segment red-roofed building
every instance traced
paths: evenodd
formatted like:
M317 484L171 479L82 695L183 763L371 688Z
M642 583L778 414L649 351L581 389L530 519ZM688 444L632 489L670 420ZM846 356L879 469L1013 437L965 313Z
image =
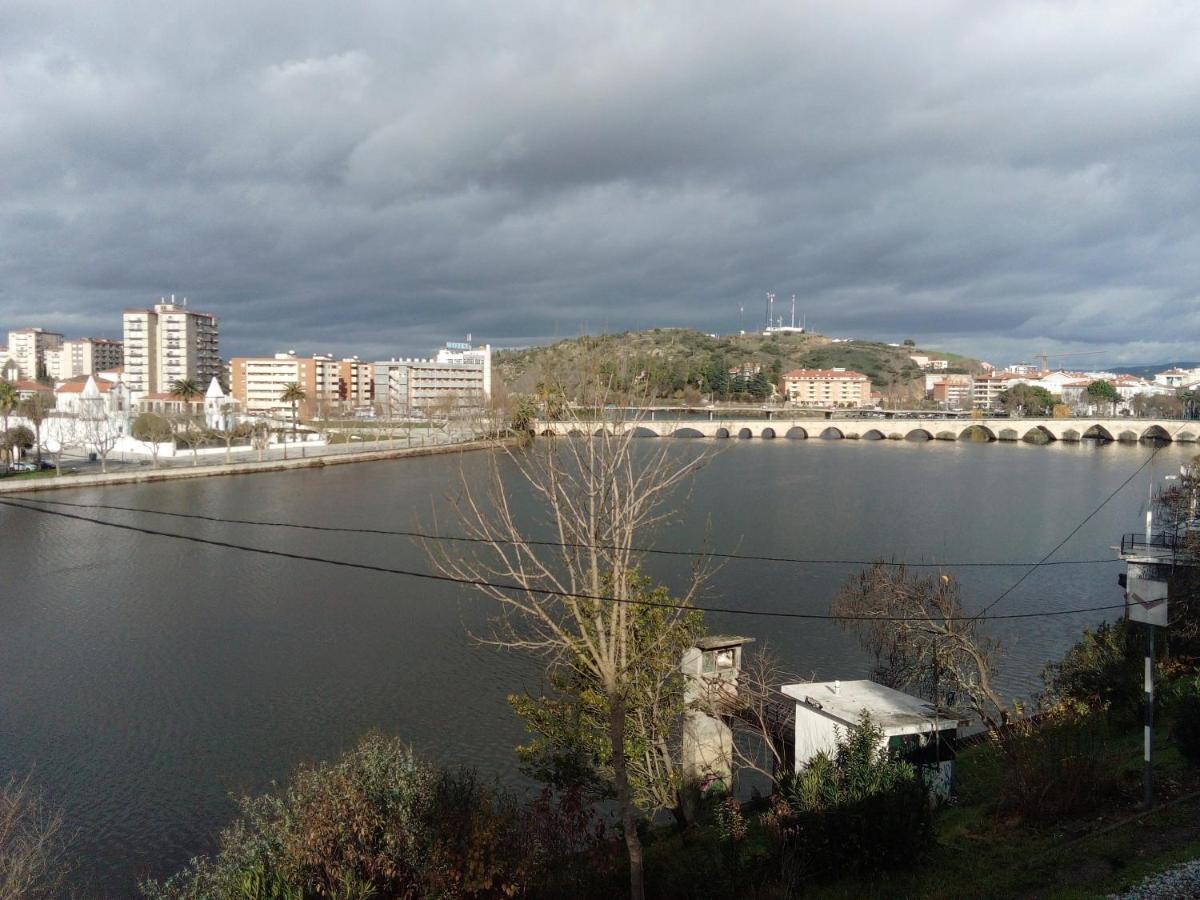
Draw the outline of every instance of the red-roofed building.
M859 372L842 368L828 369L798 369L787 372L783 377L783 388L786 399L790 402L805 406L838 407L866 407L871 405L872 386L867 376Z

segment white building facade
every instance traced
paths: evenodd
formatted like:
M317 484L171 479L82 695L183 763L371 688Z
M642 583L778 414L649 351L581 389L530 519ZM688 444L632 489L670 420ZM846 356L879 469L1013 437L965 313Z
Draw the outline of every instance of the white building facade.
M83 375L88 375L122 366L124 357L122 341L99 338L79 338L64 340L58 348L45 350L44 355L46 374L57 381L63 381Z
M215 315L188 309L184 300L182 305L163 301L149 309L126 309L123 313L125 381L132 392L142 396L168 392L176 380L191 379L204 386L214 377L221 377L223 369L218 350L218 321Z
M48 331L39 327L14 330L8 333L8 341L7 354L16 364L19 379L35 380L48 374L46 369L45 352L58 349L62 345L64 338L62 334Z

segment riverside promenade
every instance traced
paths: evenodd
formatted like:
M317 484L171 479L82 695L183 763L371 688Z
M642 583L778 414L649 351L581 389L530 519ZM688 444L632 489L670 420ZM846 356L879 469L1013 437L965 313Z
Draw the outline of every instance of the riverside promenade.
M124 466L119 470L106 473L50 475L29 478L15 477L0 479L0 496L13 494L98 486L144 483L272 472L366 462L480 450L495 446L491 441L466 438L460 440L422 446L368 450L334 451L330 449L318 455L307 455L301 458L273 459L189 466L180 464L157 468L142 465Z

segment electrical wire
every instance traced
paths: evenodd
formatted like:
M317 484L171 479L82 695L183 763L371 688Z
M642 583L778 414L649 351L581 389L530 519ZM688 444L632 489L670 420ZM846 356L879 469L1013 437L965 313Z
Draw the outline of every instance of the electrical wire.
M1153 450L1142 464L1135 470L1038 562L1033 564L1022 576L982 609L977 616L981 618L1009 595L1037 569L1042 566L1050 564L1046 561L1070 540L1148 465L1153 461L1165 445L1160 445Z
M9 499L0 499L0 505L43 515L58 517L155 537L162 537L203 545L269 556L384 574L536 595L659 608L747 616L810 620L851 621L927 621L924 617L844 615L692 605L636 598L621 598L502 583L481 579L461 578L444 574L394 568L258 547L93 518L75 513L29 505ZM995 616L972 616L950 617L944 621L1008 620L1052 617L1124 609L1122 604L1007 614Z
M41 500L21 497L21 502L84 509L109 510L238 525L297 529L323 532L396 536L421 540L472 543L493 543L573 549L597 549L659 555L787 564L865 566L881 563L888 566L914 568L995 568L1046 565L1060 566L1110 564L1121 561L1114 558L1067 560L1035 563L1023 562L913 562L874 560L806 558L639 547L625 547L539 540L510 540L430 533L421 531L337 526L277 521L243 519L106 504L89 504L55 500Z

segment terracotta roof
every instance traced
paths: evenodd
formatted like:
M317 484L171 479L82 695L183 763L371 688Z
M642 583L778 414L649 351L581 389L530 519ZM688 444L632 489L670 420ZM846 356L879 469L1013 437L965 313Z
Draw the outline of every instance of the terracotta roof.
M11 382L16 390L20 392L34 391L37 392L49 392L53 390L40 382L24 380L20 380Z
M87 381L86 378L82 382L73 379L60 385L55 392L62 394L69 394L82 393L86 386ZM111 392L113 385L111 382L100 380L95 382L98 390L101 393Z

